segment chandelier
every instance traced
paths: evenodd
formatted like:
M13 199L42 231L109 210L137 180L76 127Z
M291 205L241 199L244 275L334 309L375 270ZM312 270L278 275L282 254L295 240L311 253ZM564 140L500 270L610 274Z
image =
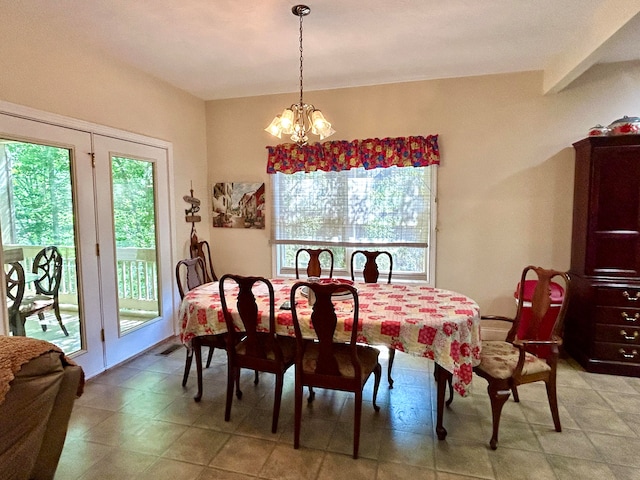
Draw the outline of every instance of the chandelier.
M310 13L310 8L305 5L297 5L292 8L292 13L299 17L299 37L300 65L299 86L300 90L299 103L291 105L289 108L285 108L281 114L276 116L265 130L272 135L281 138L282 134L290 135L291 140L300 146L306 145L308 141L308 133L310 132L315 135L319 135L321 141L335 133L330 123L326 120L321 112L312 105L303 102L303 17Z

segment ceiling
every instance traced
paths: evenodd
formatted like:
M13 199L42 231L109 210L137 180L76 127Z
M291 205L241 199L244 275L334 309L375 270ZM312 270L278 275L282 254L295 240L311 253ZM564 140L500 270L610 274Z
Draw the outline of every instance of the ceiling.
M304 19L304 91L430 79L537 70L544 70L544 92L560 91L595 63L635 60L640 59L640 0L308 0L312 13ZM294 92L299 89L299 19L290 12L295 0L54 0L0 0L3 22L27 25L30 32L48 42L65 41L77 42L91 51L131 65L205 100Z

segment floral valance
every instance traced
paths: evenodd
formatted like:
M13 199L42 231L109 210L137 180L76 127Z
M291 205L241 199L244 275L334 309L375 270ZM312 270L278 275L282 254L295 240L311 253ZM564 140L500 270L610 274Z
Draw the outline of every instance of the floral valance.
M438 135L430 135L426 137L420 136L344 141L331 141L309 145L301 147L295 144L283 144L275 146L268 146L268 155L267 174L273 174L278 172L289 174L302 171L307 172L319 170L324 171L339 171L362 167L366 169L385 168L393 166L402 167L412 166L419 167L440 164L440 158L438 144Z

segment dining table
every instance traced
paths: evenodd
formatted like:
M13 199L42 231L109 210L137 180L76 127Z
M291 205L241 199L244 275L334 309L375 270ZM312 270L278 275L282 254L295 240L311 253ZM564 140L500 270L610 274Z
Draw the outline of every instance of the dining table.
M384 284L355 282L359 301L359 341L370 345L385 346L416 356L435 361L435 377L437 381L437 411L436 434L440 440L446 439L447 432L443 425L444 398L447 382L452 383L454 391L465 397L471 387L473 367L479 364L481 347L479 307L474 300L457 292L436 288L424 283L402 283ZM180 340L189 349L194 337L224 333L228 329L222 312L218 281L196 287L184 295L179 311ZM298 280L287 278L269 279L274 288L275 298L276 334L295 337L291 311L280 307L289 301L291 288ZM334 341L349 341L351 336L350 321L352 314L349 301L336 297L334 303L338 320ZM311 307L306 296L299 295L295 306L301 325L303 336L314 337L311 321ZM260 322L266 332L269 325L270 302L266 286L257 284L254 293L259 311ZM237 285L229 282L224 293L228 300L237 292ZM241 324L237 311L233 307L231 313L240 329ZM235 307L235 302L227 301L228 305Z

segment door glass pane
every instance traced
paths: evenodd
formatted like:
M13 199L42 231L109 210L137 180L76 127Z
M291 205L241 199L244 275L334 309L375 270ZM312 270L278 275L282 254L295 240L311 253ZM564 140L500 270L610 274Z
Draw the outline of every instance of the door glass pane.
M124 333L160 316L158 296L158 284L156 246L155 175L154 164L147 161L115 156L111 156L112 188L118 295L118 308L120 332Z
M81 311L78 300L78 283L71 167L72 154L69 149L51 146L0 139L0 221L4 258L4 269L8 295L7 302L11 335L24 335L49 341L61 347L65 353L70 354L82 349Z

